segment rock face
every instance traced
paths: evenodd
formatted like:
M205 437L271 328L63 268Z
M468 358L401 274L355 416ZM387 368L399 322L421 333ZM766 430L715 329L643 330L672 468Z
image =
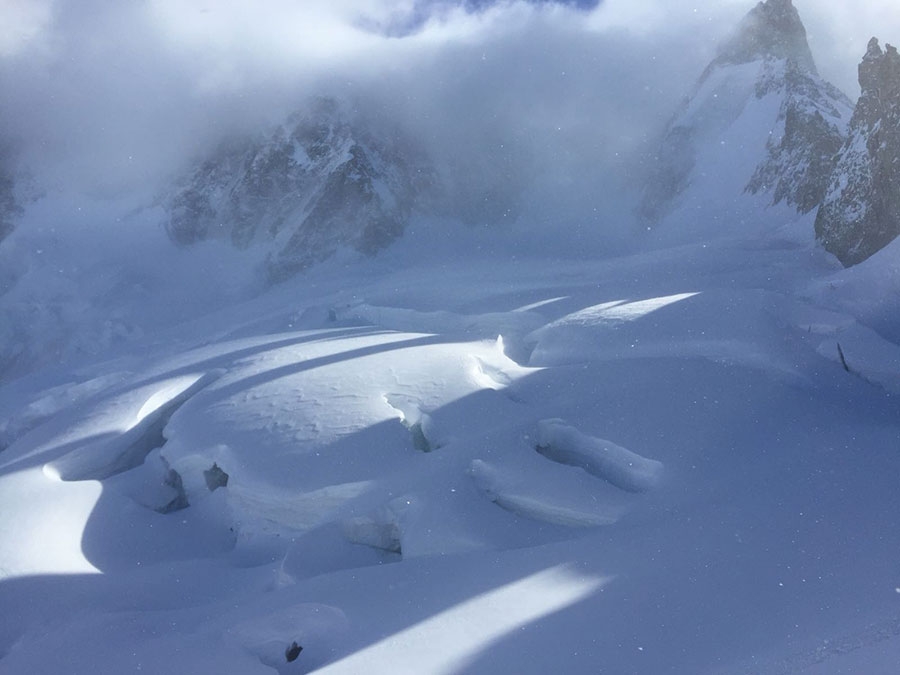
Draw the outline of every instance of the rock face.
M426 160L414 146L397 133L374 133L331 98L317 101L306 114L297 114L267 138L230 143L200 165L166 203L168 233L175 242L185 245L213 237L226 238L241 249L257 244L267 249L266 268L271 281L282 280L334 254L342 246L368 254L376 253L402 234L418 199L428 192L433 178Z
M761 1L740 23L735 33L719 47L717 56L704 71L693 94L670 122L649 173L638 212L645 225L653 228L678 209L696 220L722 221L714 226L742 225L735 206L742 194L761 195L765 206L784 203L801 214L815 209L823 200L852 111L852 103L844 94L818 76L799 15L790 0Z
M801 213L807 213L818 207L824 198L836 161L836 156L844 141L852 104L837 88L815 76L811 71L804 71L795 61L786 60L782 71L770 79L762 78L759 83L758 96L773 92L782 97L782 102L778 115L777 133L773 133L767 142L767 155L765 161L758 165L746 188L750 193L771 192L773 203L785 202Z
M15 185L12 176L0 167L0 242L14 230L13 219L20 214L21 210L17 203L15 192Z
M877 40L873 37L859 68L861 95L850 124L849 136L842 148L830 182L827 196L817 215L815 226L817 239L846 266L861 262L885 246L900 234L900 56L894 46L888 45L882 50Z

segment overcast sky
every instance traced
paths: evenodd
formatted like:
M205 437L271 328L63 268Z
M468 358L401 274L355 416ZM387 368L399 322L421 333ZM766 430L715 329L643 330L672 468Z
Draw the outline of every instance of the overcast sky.
M0 0L0 127L17 142L27 160L44 171L53 165L55 178L101 192L127 189L155 181L226 133L277 120L311 92L353 93L417 124L437 145L486 144L524 137L533 161L584 162L587 155L610 158L629 151L666 117L679 98L688 91L720 39L753 4L752 0L574 0L563 2L456 0ZM900 42L900 11L895 0L826 1L794 0L804 20L822 75L856 97L856 66L872 34L888 42Z

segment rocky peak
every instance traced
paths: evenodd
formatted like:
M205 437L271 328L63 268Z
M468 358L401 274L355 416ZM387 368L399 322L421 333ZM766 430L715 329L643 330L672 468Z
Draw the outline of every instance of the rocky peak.
M849 137L841 150L826 199L818 213L815 226L817 237L845 266L861 262L885 246L900 234L900 147L900 56L894 46L888 45L882 50L876 38L871 39L859 68L860 98L851 120Z
M900 56L892 45L886 44L883 51L875 37L869 41L867 51L859 66L858 71L861 93L854 116L854 123L857 128L871 127L888 113L889 109L900 101Z
M862 98L876 97L888 100L895 98L900 87L900 56L894 46L887 44L882 52L878 39L874 37L868 42L868 48L858 69Z
M266 273L273 282L292 275L346 247L372 255L401 235L414 209L430 188L431 169L419 148L397 129L386 129L330 98L318 99L269 134L228 144L192 171L164 202L168 215L166 227L172 239L183 245L214 237L227 239L240 248L255 247L266 255Z
M708 223L721 215L708 204L710 195L726 195L734 201L744 192L760 196L771 205L782 203L803 214L812 211L822 203L853 109L852 101L818 75L806 39L806 33L798 13L790 0L769 0L758 4L747 14L700 77L695 92L674 117L651 166L638 209L638 216L646 227L653 228L679 209L696 220L701 213ZM722 180L703 165L712 161L730 167L752 157L759 157L747 173L724 172ZM731 149L740 147L740 157Z
M818 73L807 40L806 31L798 12L790 0L767 0L757 4L744 18L733 35L719 49L715 63L729 63L733 64L746 63L769 57L791 60L801 68L812 73Z

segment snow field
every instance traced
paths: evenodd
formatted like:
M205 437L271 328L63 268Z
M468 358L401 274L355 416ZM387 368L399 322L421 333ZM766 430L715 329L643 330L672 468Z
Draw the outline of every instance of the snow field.
M416 280L403 306L380 315L385 323L408 322L403 331L320 309L341 306L340 293L326 289L287 292L186 325L180 339L119 362L81 365L77 377L26 380L1 390L11 445L0 454L0 529L3 533L0 600L24 618L0 630L0 672L161 672L175 663L198 672L489 672L493 671L595 673L600 662L612 672L713 673L764 655L774 662L895 616L896 493L898 424L891 400L863 371L893 373L892 351L862 339L861 326L844 308L813 304L801 294L826 266L798 251L723 247L680 251L698 264L676 265L661 252L587 265L498 272L493 261L475 262L453 282L431 268L366 279L376 308L401 278ZM445 311L462 320L431 317L437 298L464 298ZM819 348L840 340L853 373ZM284 656L293 641L304 648L293 662ZM527 322L502 324L523 307ZM504 326L520 332L518 338L493 333Z

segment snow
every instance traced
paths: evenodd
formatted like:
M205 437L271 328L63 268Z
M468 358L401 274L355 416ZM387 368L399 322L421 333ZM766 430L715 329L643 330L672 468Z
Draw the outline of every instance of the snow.
M0 455L0 603L21 620L1 622L0 672L93 673L183 669L194 672L497 672L656 672L888 672L898 641L896 575L900 427L892 398L900 368L896 346L867 326L878 304L860 304L864 317L853 314L855 272L836 274L827 253L777 242L723 241L589 261L507 260L492 251L441 266L439 250L399 268L382 259L320 269L255 299L155 329L105 362L89 356L6 383L0 391L7 447ZM290 664L284 654L294 641L304 649ZM835 345L840 343L851 371L843 369ZM214 466L228 481L207 481Z
M14 544L0 549L0 575L5 579L44 574L92 574L101 572L81 552L80 542L85 526L101 494L102 486L98 481L83 481L75 484L61 482L59 476L46 466L5 473L0 479L0 492L3 496L3 508L0 512L0 540Z
M746 196L743 203L735 196L742 195L755 170L766 158L766 144L770 131L778 128L778 116L782 99L778 92L771 92L758 99L756 93L758 79L765 73L766 64L763 60L740 65L714 68L702 82L689 103L672 124L686 127L695 155L688 188L676 198L674 208L661 223L653 228L652 239L667 247L677 243L705 241L721 237L755 237L781 219L797 219L792 209L774 207L766 219L758 217L768 206L768 196Z
M465 669L472 659L487 646L541 618L554 613L595 593L605 583L604 579L586 579L561 566L539 572L467 600L321 670L322 673L355 673L372 669L379 671L399 673L455 673ZM405 663L396 663L397 653L408 653L411 658Z
M813 242L812 218L743 191L765 152L768 133L781 133L778 96L755 97L760 63L711 74L685 117L697 122L697 176L659 230L621 240L631 221L607 223L614 245L563 215L517 227L471 229L437 218L412 222L405 236L374 259L346 251L280 286L263 288L254 270L261 251L236 252L219 241L174 250L156 225L158 208L133 211L62 193L37 203L0 249L6 291L0 302L0 673L370 673L676 673L894 673L900 654L900 425L895 402L900 389L900 278L896 243L847 271ZM629 212L623 202L605 219Z
M787 85L786 78L796 77L786 61L767 58L741 64L710 64L689 100L672 120L664 147L653 160L663 171L655 177L651 196L665 195L662 205L650 201L652 218L646 222L648 241L667 247L679 243L708 241L721 238L757 240L764 236L808 244L815 213L800 216L791 204L800 204L809 198L803 195L815 181L823 180L810 165L812 151L801 142L781 148L787 118L799 114L827 122L836 134L847 125L852 105L837 90L814 76L803 87ZM814 210L814 204L804 204L803 211Z

